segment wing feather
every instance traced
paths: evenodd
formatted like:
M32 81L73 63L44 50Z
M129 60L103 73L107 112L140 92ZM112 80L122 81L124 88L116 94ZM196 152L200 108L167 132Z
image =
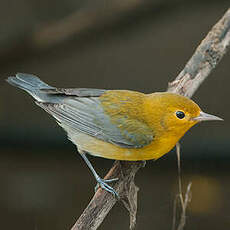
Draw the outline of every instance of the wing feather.
M89 135L97 138L104 141L126 148L139 148L144 146L150 143L153 139L153 134L146 124L140 121L127 117L123 118L119 118L115 125L112 123L110 118L104 111L100 101L97 97L66 97L66 99L63 99L62 103L49 103L37 102L35 103L52 115L62 127L66 130L68 134L70 139L72 135L76 132L82 132Z

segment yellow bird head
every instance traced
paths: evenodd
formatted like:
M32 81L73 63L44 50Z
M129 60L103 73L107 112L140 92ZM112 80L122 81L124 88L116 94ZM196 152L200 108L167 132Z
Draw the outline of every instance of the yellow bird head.
M148 103L152 104L152 108L157 107L153 105L158 105L158 111L156 112L153 108L152 114L152 121L159 121L152 123L152 127L153 127L161 133L160 130L164 133L167 132L174 136L180 137L184 135L186 131L199 122L203 121L212 120L224 120L219 117L202 112L200 108L195 102L188 98L183 96L172 93L152 93L154 94L149 94L149 98ZM161 124L159 126L155 124Z

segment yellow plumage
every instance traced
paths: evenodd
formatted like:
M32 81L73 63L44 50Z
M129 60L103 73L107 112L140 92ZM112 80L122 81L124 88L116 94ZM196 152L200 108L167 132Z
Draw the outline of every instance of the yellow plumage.
M93 155L111 159L132 161L143 160L156 159L160 157L171 150L188 129L198 122L190 119L199 115L200 109L194 102L187 98L171 93L162 93L146 94L130 91L108 91L99 98L106 114L110 116L111 123L117 125L122 132L123 130L127 131L138 132L139 136L146 134L146 132L151 132L153 136L153 140L148 144L139 148L125 148L100 140L88 135L81 133L76 134L72 137L72 141L77 144L79 148ZM177 110L183 110L187 116L184 121L177 118L175 114ZM125 117L125 119L120 119ZM145 127L143 128L143 123Z

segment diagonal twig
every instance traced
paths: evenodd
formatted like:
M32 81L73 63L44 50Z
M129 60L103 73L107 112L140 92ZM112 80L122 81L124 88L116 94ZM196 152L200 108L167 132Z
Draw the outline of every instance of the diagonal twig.
M173 82L169 83L168 91L191 97L202 83L206 79L222 58L226 52L230 42L230 10L229 8L223 16L211 30L206 37L200 44L191 58L188 62L185 67ZM115 161L114 165L105 177L106 179L120 177L119 181L115 182L113 186L119 194L122 200L130 213L130 228L133 229L135 225L137 206L137 192L138 190L134 183L134 178L137 171L143 166L143 162L123 162ZM99 189L90 202L71 230L93 230L97 229L111 209L117 201L115 197L105 191Z
M188 186L187 184L187 189L185 195L185 197L183 197L182 188L181 168L181 160L180 158L181 154L179 141L176 145L177 160L178 166L178 182L179 192L176 196L174 201L173 218L172 230L175 230L176 228L176 221L177 207L177 203L178 201L181 206L181 211L179 223L177 229L178 230L183 230L184 227L186 223L186 212L189 202L191 202L191 190L192 182L189 182Z
M230 9L224 14L224 15L212 29L198 47L193 55L187 63L183 70L180 73L173 82L169 83L168 90L170 92L178 93L182 95L186 96L190 98L195 92L202 83L209 75L219 62L227 51L230 41Z

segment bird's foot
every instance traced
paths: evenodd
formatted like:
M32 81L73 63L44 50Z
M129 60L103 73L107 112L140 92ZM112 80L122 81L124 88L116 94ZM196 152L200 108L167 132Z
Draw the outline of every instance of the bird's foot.
M110 183L118 180L118 178L108 179L103 179L99 177L97 177L96 180L97 181L97 185L95 187L95 192L97 191L99 187L100 187L110 193L111 193L118 198L119 198L119 197L118 193L113 189L115 188L113 188L106 183Z

